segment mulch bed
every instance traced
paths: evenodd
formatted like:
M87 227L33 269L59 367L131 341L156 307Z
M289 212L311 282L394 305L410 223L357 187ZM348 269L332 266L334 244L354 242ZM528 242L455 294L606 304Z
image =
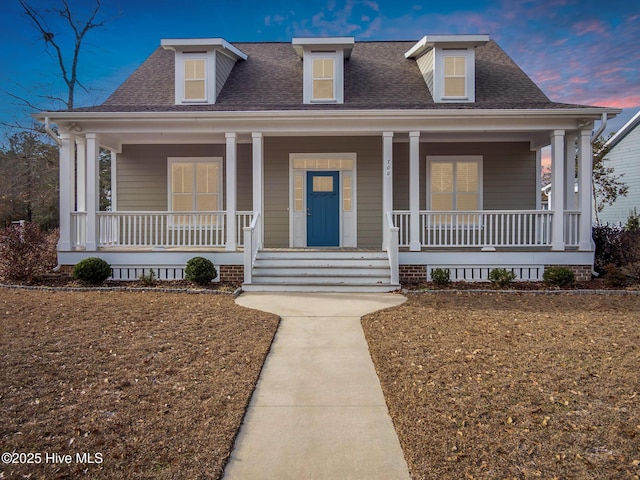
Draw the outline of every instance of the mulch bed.
M640 473L640 298L636 295L561 295L543 296L530 294L462 293L410 295L405 305L365 316L363 325L390 412L413 479L637 479Z
M0 288L0 355L2 359L0 381L0 451L40 455L16 457L0 464L0 478L66 479L71 478L112 479L130 479L220 478L278 323L277 316L236 306L231 295L192 295L152 292L94 292L38 291Z

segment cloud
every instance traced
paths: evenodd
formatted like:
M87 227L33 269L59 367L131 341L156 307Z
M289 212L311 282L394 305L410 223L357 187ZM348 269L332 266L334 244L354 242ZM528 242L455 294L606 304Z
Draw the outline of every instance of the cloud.
M329 0L327 4L319 10L293 22L292 29L294 35L319 36L331 36L352 35L361 38L368 38L374 35L382 24L379 3L369 0Z

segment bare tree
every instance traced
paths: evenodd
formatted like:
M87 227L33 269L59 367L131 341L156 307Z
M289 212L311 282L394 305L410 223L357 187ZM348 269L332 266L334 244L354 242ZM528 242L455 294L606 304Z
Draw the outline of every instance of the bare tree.
M101 7L101 0L95 0L96 4L86 21L78 20L75 16L66 0L61 0L62 7L45 11L46 14L55 14L63 18L68 24L74 36L73 52L70 60L65 60L61 46L56 39L56 35L48 25L44 15L25 0L18 0L31 22L41 36L47 48L51 47L54 51L54 57L56 58L61 75L67 87L67 99L48 97L63 102L70 111L74 106L76 85L88 92L87 88L79 81L77 72L80 53L83 41L88 32L94 29L103 27L107 20L98 21L96 18Z
M609 160L607 156L612 147L606 143L612 137L614 133L612 132L606 140L602 135L593 142L593 196L595 209L595 219L597 224L600 224L599 213L602 212L606 205L612 205L619 196L626 196L628 192L629 188L622 179L625 174L616 175L613 167L607 166L604 163Z

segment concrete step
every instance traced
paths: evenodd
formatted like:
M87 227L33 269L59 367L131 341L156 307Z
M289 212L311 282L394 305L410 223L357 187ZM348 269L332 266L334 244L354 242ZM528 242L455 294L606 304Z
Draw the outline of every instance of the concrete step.
M301 284L297 283L285 284L270 284L252 283L250 284L243 284L242 290L249 292L321 292L344 293L381 293L394 291L399 289L401 285L385 284L381 285L361 284L335 285L337 284Z
M277 251L264 250L257 253L252 274L252 282L243 286L246 291L351 292L386 292L398 289L399 285L391 285L391 273L387 253L378 251L308 250L293 250Z

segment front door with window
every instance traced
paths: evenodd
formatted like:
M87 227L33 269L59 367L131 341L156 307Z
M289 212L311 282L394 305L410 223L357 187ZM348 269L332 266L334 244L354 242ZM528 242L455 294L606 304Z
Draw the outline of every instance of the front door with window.
M340 215L339 208L340 204L339 171L307 171L307 246L340 246Z

